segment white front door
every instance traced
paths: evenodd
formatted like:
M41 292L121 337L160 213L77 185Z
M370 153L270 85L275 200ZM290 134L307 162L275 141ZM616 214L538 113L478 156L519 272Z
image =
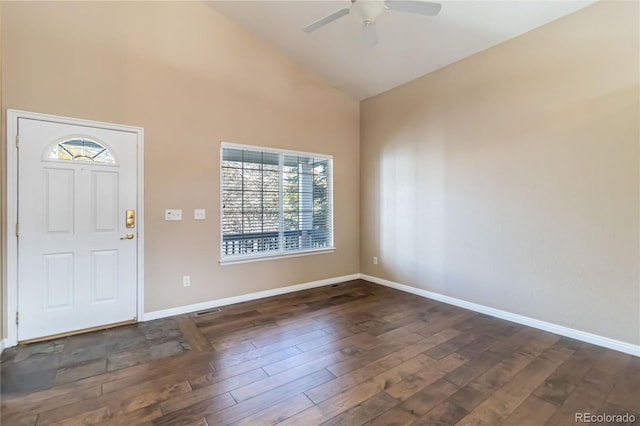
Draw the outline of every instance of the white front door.
M136 319L137 305L137 168L136 133L19 117L18 122L18 225L18 341L26 340Z

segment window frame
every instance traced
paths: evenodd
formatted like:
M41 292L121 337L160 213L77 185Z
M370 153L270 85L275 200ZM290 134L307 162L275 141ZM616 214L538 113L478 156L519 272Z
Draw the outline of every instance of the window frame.
M220 145L219 156L219 195L218 199L219 203L220 219L219 223L220 235L219 247L220 251L219 258L220 265L227 265L296 257L320 254L332 253L336 251L335 242L334 222L333 177L333 156L330 155L260 146L231 143L222 141ZM223 167L223 151L225 148L266 152L281 155L304 156L328 160L329 164L329 170L327 188L328 203L330 211L330 230L329 243L328 247L293 250L285 250L282 246L278 251L264 252L260 252L245 254L223 255L224 249L224 239L223 226L224 222L223 199L224 190ZM279 170L280 182L282 179L282 169ZM279 198L280 207L282 207L282 199ZM282 217L279 218L282 226Z

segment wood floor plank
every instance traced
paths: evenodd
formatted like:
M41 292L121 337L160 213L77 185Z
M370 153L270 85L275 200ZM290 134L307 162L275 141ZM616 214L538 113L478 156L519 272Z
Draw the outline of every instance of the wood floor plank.
M551 403L557 406L562 405L575 389L576 384L574 379L570 376L562 374L556 374L554 373L541 384L533 393L534 396Z
M534 335L529 335L524 343L517 347L517 351L523 354L532 356L533 357L537 357L551 346L559 341L559 336L547 332L535 331ZM493 347L489 349L496 354Z
M404 362L388 370L373 377L371 380L378 384L383 391L402 381L407 377L411 377L418 372L425 369L431 369L428 367L435 363L433 359L423 354L421 354Z
M526 367L466 416L457 424L464 425L493 425L498 424L515 410L554 370L573 354L573 351L562 347L553 346L548 349L538 358Z
M369 350L365 351L359 351L355 352L345 360L335 363L328 368L334 375L339 376L346 374L357 369L363 365L366 365L381 359L391 354L400 350L408 344L414 343L413 339L405 342L395 340L395 341L392 340L382 344L376 345Z
M214 357L211 363L215 369L215 373L219 376L225 376L229 377L235 375L258 368L269 367L273 365L277 365L290 359L298 359L295 357L303 353L294 346L262 356L257 356L240 364L227 365L224 361L225 360Z
M324 330L314 330L314 331L287 339L278 340L276 343L261 346L261 344L255 340L250 341L257 348L237 354L223 354L214 361L215 367L220 368L237 365L254 359L261 358L269 354L283 350L291 349L299 351L296 353L302 353L298 345L310 340L315 340L328 335ZM270 337L268 340L272 341Z
M573 355L560 366L555 373L556 375L570 377L574 380L579 381L595 364L598 360L598 353L602 354L604 352L596 351L589 345L579 342L577 350L575 350Z
M299 394L288 399L281 401L239 421L234 425L241 426L270 425L274 425L283 421L314 405L312 401L303 394Z
M451 328L460 323L475 318L479 314L469 311L455 310L451 312L441 309L440 311L436 311L430 316L425 319L425 327L415 332L426 337L442 330L445 329Z
M160 410L157 406L153 405L116 417L113 417L103 422L97 423L98 425L105 426L137 425L148 425L155 419L159 418L162 414ZM62 423L66 425L66 422Z
M435 359L441 359L455 352L459 349L481 338L481 335L471 332L465 331L459 335L435 347L427 352L427 355Z
M409 425L413 423L417 420L415 415L397 406L396 406L376 417L367 422L367 426L404 426Z
M208 426L207 422L206 421L203 416L203 418L197 419L193 421L186 424L185 426Z
M622 376L615 385L608 397L606 402L634 411L640 411L640 404L638 401L638 395L640 395L640 380L627 376Z
M99 408L82 413L78 415L73 416L64 418L61 422L48 423L57 426L65 425L66 426L74 426L93 425L106 422L112 415L108 407L99 407Z
M596 363L594 367L606 373L616 375L621 375L629 361L633 358L631 355L609 349L605 349L603 353L599 355Z
M274 338L272 337L252 339L252 342L256 347L266 353L284 348L301 344L308 341L317 339L326 336L328 333L321 328L314 328L313 330L308 332L298 333L287 338L280 336L276 337L276 341L274 344Z
M468 360L454 353L413 374L406 376L399 382L384 391L398 401L399 405L378 417L372 420L372 424L378 425L393 424L410 424L416 421L432 407L426 405L435 403L433 392L437 395L456 391L458 387L441 379L445 374L458 368ZM434 382L440 384L434 386Z
M351 349L360 341L371 339L372 338L365 333L359 333L353 335L314 349L310 351L299 354L277 362L272 363L264 367L264 370L270 375L274 375L295 367L305 364L310 359L314 359L341 351L348 351ZM349 356L348 352L346 352L342 355Z
M36 417L38 413L49 409L49 407L54 407L90 399L101 395L101 385L94 385L77 392L70 391L62 393L58 395L47 391L48 398L27 401L23 401L14 399L9 401L3 401L0 408L0 420L5 417L1 413L14 412L20 413L20 416L23 417L29 414Z
M500 340L491 346L488 350L502 356L508 356L523 346L529 343L531 339L536 338L540 332L530 328L525 327L512 335Z
M398 410L402 410L407 413L406 418L413 417L415 422L424 416L435 407L457 391L459 388L455 385L443 379L437 379L426 386L398 405Z
M591 368L579 383L577 383L575 390L569 395L561 406L556 410L554 414L546 423L550 426L559 426L575 420L575 413L596 413L603 403L618 379L616 376L603 372L596 368ZM636 402L640 399L636 395Z
M180 329L187 340L192 349L199 352L206 351L211 351L213 348L209 341L191 319L188 315L180 315L175 317Z
M321 370L306 376L302 377L277 388L271 390L260 395L205 417L207 421L210 425L231 425L247 417L255 414L270 406L277 404L320 384L333 379L335 376L326 370Z
M210 399L219 395L228 393L247 384L253 383L267 376L265 372L261 369L255 369L220 381L214 382L208 386L199 387L185 395L181 395L177 397L168 399L160 403L163 414L166 414L183 409L200 402Z
M117 394L108 394L95 398L72 404L65 405L40 413L38 420L38 425L45 425L64 421L71 418L79 424L93 424L98 422L93 420L97 415L106 416L99 421L106 420L134 411L150 406L180 394L184 394L192 391L187 381L180 383L164 386L156 390L137 395L130 395L124 398Z
M456 424L458 421L466 416L468 412L454 403L448 401L444 401L435 407L424 416L417 420L413 425L430 426L448 426Z
M445 379L459 387L465 386L490 368L498 363L500 359L500 357L490 352L484 352L479 355L471 359L461 367L449 373L444 376ZM457 352L466 358L470 358L469 357Z
M281 423L281 425L289 425L293 426L302 425L318 425L323 423L351 408L373 397L382 390L381 385L369 379L368 381L361 383L346 391L332 397L316 405L293 416Z
M345 323L344 317L358 311L363 312L367 312L380 306L381 302L375 298L363 298L357 301L353 301L351 304L333 305L326 305L319 308L312 306L305 312L289 318L276 320L279 325L287 325L300 320L313 320L321 324L336 323Z
M203 418L207 419L207 416L235 405L235 401L229 393L223 393L187 406L183 408L154 419L153 424L158 425L175 426L179 426L188 424Z
M195 380L212 371L208 363L197 364L175 369L171 374L166 374L157 373L148 378L144 381L139 380L146 376L134 375L130 377L107 382L102 385L102 394L107 394L118 391L120 396L128 395L134 392L145 392L149 390L156 389L160 386L179 382L187 380L188 381Z
M502 426L536 426L545 424L548 420L555 412L558 406L539 398L535 395L531 395L512 413L508 416L502 424Z
M312 389L306 393L314 402L318 403L347 389L374 377L402 363L459 334L456 330L447 329L437 334L423 340L423 342L408 346L395 353L391 354L339 377L331 381Z
M250 342L257 337L265 338L270 337L277 338L283 336L291 337L292 335L301 334L322 328L322 324L311 320L307 320L291 325L285 331L276 324L271 322L263 325L258 325L245 329L234 331L230 331L226 333L222 334L217 333L213 334L203 329L203 332L209 339L212 345L216 351L222 351L226 349L246 342Z
M12 420L7 419L6 423L9 424L13 424L21 426L32 426L36 425L38 415L29 415L25 416L19 416L16 418Z
M466 358L470 359L480 355L486 354L488 349L494 344L500 341L500 337L489 334L485 334L487 335L482 335L476 340L455 351Z
M413 374L408 375L396 383L385 389L387 393L398 400L405 400L426 387L446 374L459 368L465 364L468 360L458 354L454 353L429 365Z
M345 338L350 337L357 333L349 331L343 330L334 330L329 328L325 326L322 330L328 333L324 336L311 340L296 344L297 348L304 352L307 352L318 348L341 340Z
M1 366L0 423L10 425L72 425L76 424L201 426L218 425L421 425L554 425L575 424L575 412L640 415L640 358L625 354L359 280L342 285L321 287L222 307L219 312L203 315L181 315L101 332L4 350Z
M618 406L633 412L640 412L640 404L637 397L640 393L640 357L631 357L627 362L624 369L622 371L619 379L608 396L606 401L611 404Z
M340 426L361 425L366 423L397 405L398 401L394 399L384 392L379 393L359 404L352 407L347 410L323 423L322 426Z
M166 371L174 371L184 369L197 369L206 371L210 370L209 364L211 359L211 354L207 352L190 352L172 358L145 363L81 380L76 383L93 384L102 384L102 393L108 393L125 389L133 385L157 379L166 375Z
M237 355L249 351L256 349L256 347L249 341L247 341L234 346L228 347L222 350L214 351L220 356L224 356Z
M484 373L452 395L450 399L459 406L470 412L483 401L510 380L525 367L531 363L535 358L519 352L515 352L508 358L503 359Z
M254 382L241 387L233 391L232 394L236 401L243 401L288 383L298 377L302 377L323 369L343 359L347 356L343 352L339 351L315 359L303 364L281 372L272 376L268 376Z

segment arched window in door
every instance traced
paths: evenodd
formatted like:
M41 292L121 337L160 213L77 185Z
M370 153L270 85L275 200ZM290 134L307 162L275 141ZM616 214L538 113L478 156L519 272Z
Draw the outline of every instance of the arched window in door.
M50 160L59 160L82 161L105 164L116 164L115 158L109 149L98 141L82 137L73 137L75 138L66 139L56 144L47 157Z

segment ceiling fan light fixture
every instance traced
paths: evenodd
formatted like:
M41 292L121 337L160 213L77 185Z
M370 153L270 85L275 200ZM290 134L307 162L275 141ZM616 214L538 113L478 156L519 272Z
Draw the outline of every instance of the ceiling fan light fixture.
M345 7L303 27L303 31L309 33L313 32L334 21L348 14L352 16L361 26L365 42L369 46L374 46L377 42L377 38L376 21L383 11L387 10L405 12L429 16L434 16L438 14L441 8L441 4L422 0L351 0L351 5L349 8Z
M385 4L383 0L358 0L353 2L350 9L350 15L354 17L360 24L369 25L375 21L385 9Z

